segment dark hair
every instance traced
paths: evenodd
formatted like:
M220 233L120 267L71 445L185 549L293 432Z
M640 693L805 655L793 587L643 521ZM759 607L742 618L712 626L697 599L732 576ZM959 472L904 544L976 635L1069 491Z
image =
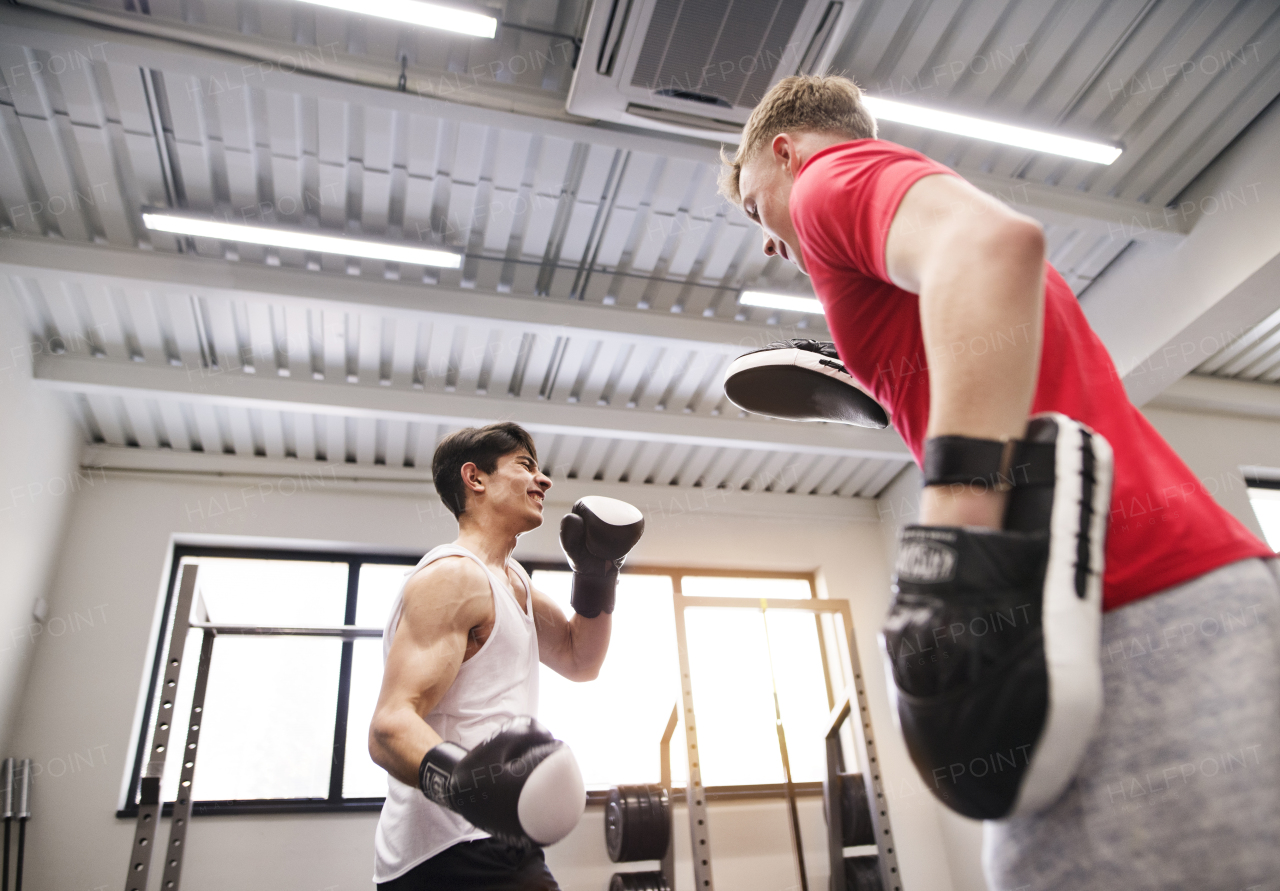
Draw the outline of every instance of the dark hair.
M437 446L432 461L432 472L434 485L445 506L458 518L465 510L465 491L460 474L462 466L470 462L486 473L492 473L501 457L524 449L537 461L536 448L530 435L525 429L512 422L500 422L481 427L463 428L447 435Z

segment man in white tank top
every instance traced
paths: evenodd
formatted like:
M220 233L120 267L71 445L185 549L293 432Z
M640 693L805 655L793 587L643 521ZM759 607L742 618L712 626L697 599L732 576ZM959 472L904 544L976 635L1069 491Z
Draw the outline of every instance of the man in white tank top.
M585 805L585 790L572 753L536 722L539 661L574 682L595 679L606 655L618 568L643 531L643 518L634 507L606 498L583 498L562 521L561 541L574 572L573 618L533 587L527 575L510 556L519 535L542 525L544 499L552 481L539 470L533 439L516 424L504 423L457 431L440 442L433 460L433 478L442 500L459 520L458 540L427 553L394 601L384 637L385 676L368 738L372 759L389 772L389 789L376 832L374 881L385 891L480 888L502 891L554 891L558 886L545 865L540 846L558 841L576 825Z

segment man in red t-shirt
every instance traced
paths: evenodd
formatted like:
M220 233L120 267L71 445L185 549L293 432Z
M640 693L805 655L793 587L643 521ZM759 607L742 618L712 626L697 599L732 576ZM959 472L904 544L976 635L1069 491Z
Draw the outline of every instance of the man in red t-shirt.
M985 861L992 888L1280 887L1280 789L1280 570L1269 549L1215 502L1196 477L1129 401L1112 361L1061 276L1046 261L1042 228L916 151L880 140L853 82L837 77L791 77L771 89L750 118L735 158L725 158L720 191L764 229L764 252L792 262L812 278L841 359L854 379L883 406L919 464L938 436L1005 442L1022 438L1030 415L1052 411L1076 420L1105 437L1114 453L1114 479L1105 552L1101 659L1105 701L1100 726L1067 791L1045 810L987 823ZM1001 530L1009 493L992 486L925 486L920 503L920 526Z

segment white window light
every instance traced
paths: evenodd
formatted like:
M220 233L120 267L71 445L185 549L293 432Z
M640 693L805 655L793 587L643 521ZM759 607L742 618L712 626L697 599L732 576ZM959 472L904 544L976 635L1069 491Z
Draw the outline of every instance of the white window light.
M176 234L217 239L223 241L253 244L385 261L455 269L461 267L462 255L448 251L385 242L326 235L317 232L223 222L172 214L143 211L143 222L148 229Z
M439 29L477 37L494 38L497 27L497 19L491 16L419 0L302 0L313 4L343 11L374 16L415 25Z
M819 301L815 298L791 295L777 294L758 291L742 291L738 300L741 305L761 307L816 314L822 314L823 310Z
M872 96L864 96L863 101L875 119L900 123L1102 164L1109 165L1122 153L1122 149L1113 146L995 122L969 116L899 102Z
M1266 487L1258 486L1251 486L1247 489L1250 501L1268 544L1273 550L1280 547L1280 484L1268 480Z

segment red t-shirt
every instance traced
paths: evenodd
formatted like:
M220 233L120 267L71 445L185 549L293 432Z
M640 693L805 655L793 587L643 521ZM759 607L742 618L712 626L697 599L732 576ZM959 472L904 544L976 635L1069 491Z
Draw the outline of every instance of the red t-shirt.
M1104 608L1111 609L1240 559L1272 556L1272 552L1212 498L1197 478L1129 400L1108 352L1089 326L1075 296L1060 275L1046 262L1043 344L1033 412L1056 411L1086 423L1110 442L1115 454L1115 478L1104 574ZM885 141L865 139L826 148L809 159L800 170L790 195L790 213L815 290L821 302L840 355L851 373L889 411L894 426L920 463L929 413L929 381L920 321L918 296L891 284L884 261L888 229L907 190L923 176L955 173L915 151ZM1027 324L1014 325L961 346L979 354L1027 342Z

